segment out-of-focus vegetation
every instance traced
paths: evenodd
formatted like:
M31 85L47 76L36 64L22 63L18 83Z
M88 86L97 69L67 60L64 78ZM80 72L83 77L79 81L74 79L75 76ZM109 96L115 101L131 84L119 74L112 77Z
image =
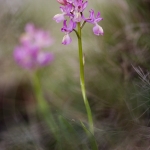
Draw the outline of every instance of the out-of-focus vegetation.
M85 123L87 119L80 89L79 78L79 66L77 44L77 39L74 33L71 34L73 41L69 46L63 46L61 42L63 35L60 30L62 24L57 24L51 19L55 14L59 12L59 6L56 1L44 0L21 1L13 0L13 2L9 1L0 1L0 95L0 149L5 150L25 150L29 149L51 150L56 149L69 150L88 149L87 138L80 124L80 119ZM150 2L145 0L113 0L109 1L99 0L89 1L89 8L93 8L100 12L104 20L100 22L104 30L104 36L98 37L92 33L92 26L86 24L83 30L83 48L85 55L85 73L87 92L93 114L96 134L96 138L100 150L148 150L150 146L149 142L150 138L149 125L150 127L150 89L149 77L150 49ZM45 97L50 104L53 114L56 118L58 125L55 138L44 121L36 118L35 107L36 103L31 85L30 78L25 71L16 65L13 59L13 50L18 41L19 36L24 31L24 27L27 22L32 22L36 25L50 31L55 40L54 45L47 50L54 52L55 60L51 65L42 69L40 73L41 77L41 82Z

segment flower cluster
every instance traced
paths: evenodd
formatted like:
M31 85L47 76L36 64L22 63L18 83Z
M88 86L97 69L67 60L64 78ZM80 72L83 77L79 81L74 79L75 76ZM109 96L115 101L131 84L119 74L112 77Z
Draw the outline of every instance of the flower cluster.
M41 29L37 29L33 24L29 23L25 26L25 32L20 38L20 43L14 50L14 57L17 63L24 68L29 69L35 69L42 66L48 65L53 59L53 54L51 53L42 51L42 49L47 47L51 45L53 43L53 39L50 36L48 32Z
M60 9L62 13L61 14L57 14L52 18L58 23L62 21L63 21L63 26L61 30L61 31L65 33L65 36L63 37L62 44L66 45L71 43L72 40L69 34L70 33L74 30L75 30L77 23L82 22L86 22L90 23L94 25L93 30L94 34L97 35L103 35L104 32L103 31L102 27L98 25L98 22L102 20L101 16L100 18L100 13L99 11L95 17L95 15L94 10L89 10L90 14L88 18L85 18L83 12L87 6L88 2L83 0L57 0L57 2L61 4ZM70 20L68 26L67 23L66 17L69 17Z

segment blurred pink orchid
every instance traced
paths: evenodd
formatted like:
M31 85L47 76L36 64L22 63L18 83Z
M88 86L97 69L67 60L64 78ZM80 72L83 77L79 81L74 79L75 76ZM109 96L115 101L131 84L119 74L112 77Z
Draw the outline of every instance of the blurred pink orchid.
M25 28L25 30L26 32L22 35L20 39L20 43L19 46L16 47L14 51L14 58L18 64L24 68L29 69L35 69L39 67L47 65L52 61L54 57L52 53L42 51L42 48L45 48L53 44L53 39L49 36L48 32L41 29L37 29L33 24L27 24Z

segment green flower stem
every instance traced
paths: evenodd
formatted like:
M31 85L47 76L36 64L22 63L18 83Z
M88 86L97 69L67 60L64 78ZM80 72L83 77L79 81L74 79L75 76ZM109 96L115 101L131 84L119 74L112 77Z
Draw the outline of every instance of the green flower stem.
M39 82L38 72L35 72L33 75L32 82L33 80L33 86L35 94L35 95L37 102L37 110L39 111L40 115L46 116L46 114L48 114L50 107L49 109L47 103L43 97L43 93L41 89L40 80Z
M55 137L55 131L56 127L57 127L54 119L50 110L50 107L44 98L43 93L41 87L40 80L39 82L38 72L35 72L32 77L33 86L35 95L37 102L37 111L40 116L41 117L45 120L51 130Z
M81 25L82 24L78 23L78 37L77 35L78 39L78 44L79 52L80 68L80 81L82 94L83 98L87 113L88 117L89 127L90 132L94 135L93 121L91 109L86 95L85 83L84 76L84 61L82 47L82 36L81 29Z

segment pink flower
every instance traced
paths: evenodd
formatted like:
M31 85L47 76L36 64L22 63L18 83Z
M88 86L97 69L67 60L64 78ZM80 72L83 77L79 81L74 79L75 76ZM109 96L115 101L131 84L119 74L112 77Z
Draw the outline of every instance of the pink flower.
M64 20L63 24L63 28L60 30L65 33L65 36L63 37L62 44L66 45L70 44L72 40L70 36L69 37L69 33L71 33L76 27L76 23L71 20L70 21L67 27L66 21L67 23L67 20Z
M64 20L65 20L65 16L73 17L73 15L71 11L72 11L73 7L71 4L66 4L68 5L62 6L61 5L60 9L62 13L61 14L57 14L53 17L53 21L54 20L58 23Z
M82 13L87 6L88 2L87 1L85 2L82 0L77 0L75 1L74 2L74 8L75 6L74 10L73 15L74 13L73 21L76 22L81 22L82 20Z
M99 22L104 19L100 17L100 12L98 12L95 18L94 11L95 10L91 10L90 13L90 14L89 18L83 20L85 20L85 21L95 25L93 28L93 31L95 35L103 35L104 33L104 32L101 26L98 25L98 21Z
M27 24L25 28L25 32L26 31L20 39L20 44L14 50L14 58L17 63L24 68L29 69L35 69L49 64L54 58L53 54L48 52L44 52L42 49L47 47L51 45L53 43L53 39L49 36L48 32L44 31L45 30L34 28L36 27L32 24Z
M61 30L61 31L66 33L70 33L76 28L76 24L77 23L73 22L73 20L70 20L69 24L67 26L67 20L64 20L62 29Z
M61 14L57 14L52 18L58 23L62 21L64 22L61 31L64 32L65 32L65 36L63 38L63 42L61 42L65 45L70 44L71 40L72 41L69 35L72 31L76 29L76 25L79 21L80 23L87 22L93 24L94 24L93 31L95 35L103 35L104 33L103 29L102 28L98 23L99 22L102 20L104 20L100 17L100 13L99 11L95 17L94 10L91 9L90 12L89 18L85 18L84 15L84 10L86 9L88 2L89 1L79 0L57 0L59 3L63 5L63 6L60 7L60 9L62 12ZM68 17L70 21L69 25L67 27L66 22L66 17Z

